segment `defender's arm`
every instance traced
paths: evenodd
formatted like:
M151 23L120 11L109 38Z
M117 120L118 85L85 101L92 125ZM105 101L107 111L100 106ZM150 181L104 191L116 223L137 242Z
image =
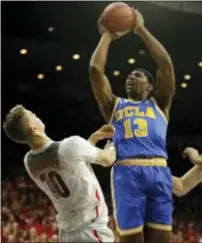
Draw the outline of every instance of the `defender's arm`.
M96 145L100 140L107 139L111 139L113 136L115 132L115 128L111 125L103 125L102 127L93 133L91 135L88 139L88 141L94 145Z
M77 166L79 162L80 163L87 163L98 164L104 166L104 167L109 166L115 161L115 153L113 149L100 149L96 147L91 143L88 141L78 136L73 136L63 140L60 145L59 153L61 157L65 162L71 166Z
M179 178L179 177L172 176L173 182L173 193L178 196L182 196L185 195L202 181L202 174L201 176L202 171L202 167L200 166L194 166L193 168L188 171L185 175Z

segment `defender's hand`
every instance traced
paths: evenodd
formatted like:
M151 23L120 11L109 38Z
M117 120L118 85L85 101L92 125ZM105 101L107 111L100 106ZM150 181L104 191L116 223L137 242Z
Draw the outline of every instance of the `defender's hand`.
M195 162L199 156L199 153L196 149L188 147L188 148L185 149L182 154L183 158L184 158L188 157L190 161L194 164L195 164Z
M115 131L115 128L111 125L104 125L96 132L109 133L113 136Z
M133 12L134 12L135 20L134 32L137 34L140 29L143 28L144 28L144 19L141 13L136 9L132 8Z
M99 141L104 139L108 139L112 138L115 132L115 128L111 125L105 125L103 126L98 130L91 135L89 139L93 144L95 144Z

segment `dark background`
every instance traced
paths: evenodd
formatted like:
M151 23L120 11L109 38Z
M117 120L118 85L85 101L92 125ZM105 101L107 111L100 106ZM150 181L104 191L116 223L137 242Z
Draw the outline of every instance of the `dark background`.
M104 122L100 115L89 84L88 73L88 65L91 55L99 40L99 35L96 24L98 18L101 12L110 2L2 2L2 120L11 107L17 104L22 104L37 114L46 124L47 134L53 139L58 140L70 135L78 134L86 138ZM130 1L131 5L136 6L142 12L147 27L164 45L172 57L176 73L176 91L171 112L168 137L169 164L174 174L181 175L192 166L189 161L181 160L181 152L185 146L194 146L198 149L202 149L202 67L197 66L202 59L202 15L191 13L166 9L147 2L138 2L134 4ZM156 66L139 37L132 34L125 37L113 43L110 50L107 66L107 72L115 95L125 96L124 85L127 74L134 68L140 67L147 69L155 76ZM8 140L2 132L2 174L4 178L16 173L25 173L24 169L18 169L23 167L23 157L28 148L14 143ZM96 173L104 186L108 180L109 169L96 168ZM185 74L190 74L192 78L187 81L189 87L182 89L181 85ZM28 51L28 55L20 55L19 50L25 47ZM74 53L80 54L81 58L76 61L71 58ZM44 73L45 77L42 81L37 79L37 73ZM136 63L131 65L126 61L131 57L136 59ZM63 65L63 70L59 73L55 69L55 65ZM120 77L113 76L113 70L120 70ZM49 26L55 27L53 32L48 31ZM145 55L138 54L141 49L145 50Z

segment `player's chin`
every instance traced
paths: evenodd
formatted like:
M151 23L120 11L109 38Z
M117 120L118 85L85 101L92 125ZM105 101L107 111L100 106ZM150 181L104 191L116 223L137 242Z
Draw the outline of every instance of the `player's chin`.
M142 93L137 91L139 90L129 89L127 89L127 93L130 98L136 98L140 96L141 94Z

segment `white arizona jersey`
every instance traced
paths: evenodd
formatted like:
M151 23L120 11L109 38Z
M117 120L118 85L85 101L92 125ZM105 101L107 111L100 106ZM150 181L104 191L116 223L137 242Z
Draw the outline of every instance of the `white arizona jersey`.
M96 159L98 151L97 148L79 136L75 136L64 139L62 142L50 142L39 149L33 150L27 153L24 160L26 169L28 173L38 186L43 190L53 203L55 208L58 213L57 218L59 230L64 228L69 231L74 231L90 223L96 224L106 224L108 221L108 212L102 191L90 163L97 163Z

